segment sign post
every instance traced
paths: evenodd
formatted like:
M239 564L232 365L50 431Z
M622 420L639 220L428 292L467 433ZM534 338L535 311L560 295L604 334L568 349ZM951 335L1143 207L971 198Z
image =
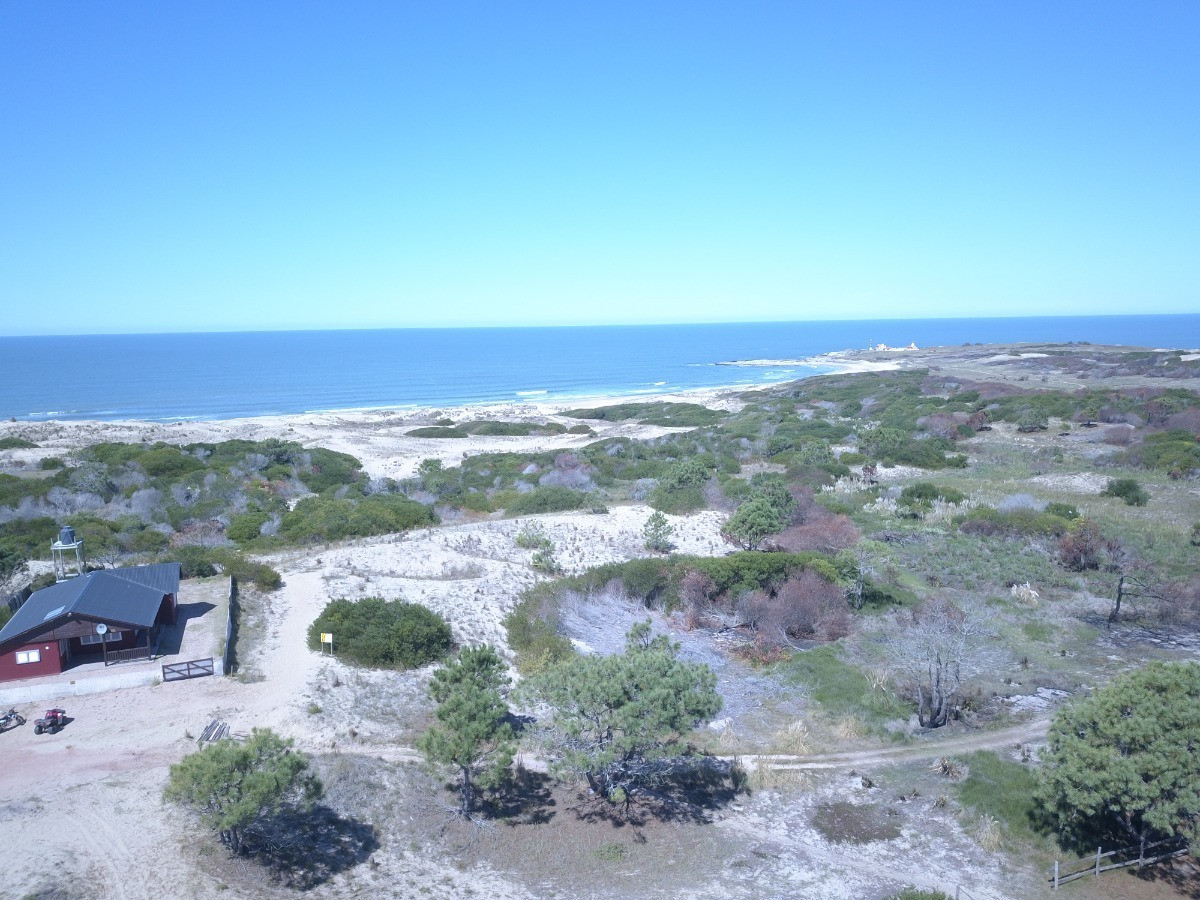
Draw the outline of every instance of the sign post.
M333 653L333 633L321 633L321 638L322 650L325 644L329 644L329 652L332 657Z
M101 636L102 644L102 654L105 668L108 664L107 649L107 640L106 635L109 627L104 623L99 623L95 625L95 632Z

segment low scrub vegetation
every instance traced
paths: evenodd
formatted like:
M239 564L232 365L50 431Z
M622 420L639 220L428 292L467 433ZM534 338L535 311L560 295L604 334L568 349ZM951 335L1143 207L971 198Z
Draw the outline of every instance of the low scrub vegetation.
M338 657L363 666L406 669L423 666L444 656L451 648L451 630L445 620L424 606L402 601L388 601L378 597L369 597L358 600L336 599L329 602L308 631L308 647L313 650L321 650L321 633L330 633L334 636L333 650Z

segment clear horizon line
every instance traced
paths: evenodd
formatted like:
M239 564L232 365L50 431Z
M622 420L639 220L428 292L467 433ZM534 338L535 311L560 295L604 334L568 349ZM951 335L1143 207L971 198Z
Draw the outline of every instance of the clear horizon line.
M1171 312L1167 313L1060 313L1040 315L915 316L901 317L790 319L768 319L558 324L429 325L403 325L285 328L234 328L197 331L59 332L8 334L0 335L0 339L39 338L197 335L272 334L387 331L511 330L524 329L655 328L698 326L848 323L997 320L1019 319L1040 320L1048 319L1095 318L1200 317L1200 313Z

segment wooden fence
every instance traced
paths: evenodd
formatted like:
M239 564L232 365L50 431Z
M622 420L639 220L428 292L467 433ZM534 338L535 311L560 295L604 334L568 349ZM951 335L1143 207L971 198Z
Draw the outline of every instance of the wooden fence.
M1101 873L1134 865L1142 866L1187 854L1190 848L1186 841L1180 838L1171 838L1142 845L1134 845L1105 852L1099 846L1094 857L1088 857L1089 865L1085 868L1066 874L1060 873L1060 861L1055 861L1053 874L1050 879L1055 890L1062 884L1090 875L1098 877ZM1131 858L1120 861L1105 863L1105 859L1131 855L1136 854ZM1147 851L1159 849L1158 853L1147 857Z
M233 673L236 666L236 651L237 625L239 605L238 598L238 584L235 576L229 575L229 588L225 645L222 660L222 673L227 676Z
M141 659L150 659L153 653L153 647L145 646L112 651L105 656L105 666L113 664Z
M210 658L162 665L162 677L164 682L174 681L213 675L215 670L214 659Z

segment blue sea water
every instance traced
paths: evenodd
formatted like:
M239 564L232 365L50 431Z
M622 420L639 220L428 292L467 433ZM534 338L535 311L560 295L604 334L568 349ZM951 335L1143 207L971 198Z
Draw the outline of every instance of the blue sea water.
M0 417L24 420L69 419L214 419L340 409L439 406L531 400L553 401L592 396L632 396L720 386L749 386L798 378L826 370L798 365L732 366L720 363L756 359L795 360L830 351L865 347L871 342L924 347L998 342L1070 341L1155 347L1195 347L1200 344L1200 315L1175 315L758 323L649 326L375 330L22 337L0 337Z

